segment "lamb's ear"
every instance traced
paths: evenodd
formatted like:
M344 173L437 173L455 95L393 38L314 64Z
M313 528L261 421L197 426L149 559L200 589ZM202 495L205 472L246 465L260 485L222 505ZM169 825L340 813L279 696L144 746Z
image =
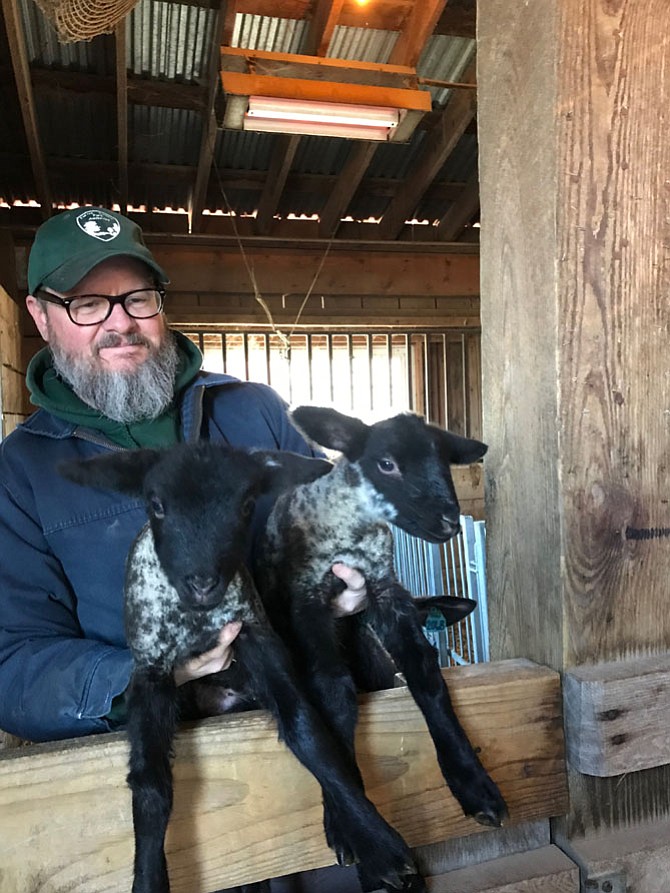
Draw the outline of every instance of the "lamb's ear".
M57 466L57 471L64 477L80 485L94 487L100 489L119 491L131 495L142 496L143 482L146 474L157 461L161 454L157 449L139 449L102 455L89 459L62 461Z
M328 473L333 467L332 463L324 459L307 457L292 452L266 451L257 451L251 454L262 464L263 470L261 485L261 492L279 492L301 484L309 483Z
M463 465L472 463L482 458L488 450L488 446L484 443L478 440L462 437L451 432L447 431L439 431L443 441L448 459L450 464Z
M477 607L477 601L467 598L448 596L429 596L414 599L422 624L425 624L429 614L432 610L438 611L442 615L448 626L456 624L468 616Z
M320 407L300 406L293 411L290 416L294 426L313 442L326 448L341 452L350 459L354 460L360 456L365 447L370 427L359 419L345 415L333 409Z

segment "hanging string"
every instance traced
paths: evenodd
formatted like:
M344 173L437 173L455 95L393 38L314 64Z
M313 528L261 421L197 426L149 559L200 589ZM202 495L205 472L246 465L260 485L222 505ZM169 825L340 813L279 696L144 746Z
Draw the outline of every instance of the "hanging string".
M255 299L262 308L265 314L272 331L281 341L285 357L289 358L291 345L290 340L293 335L320 275L335 238L334 232L330 238L315 274L299 309L288 335L284 334L275 324L270 308L262 296L258 287L253 263L246 253L236 222L236 214L227 198L222 179L214 153L212 153L212 160L219 187L226 209L230 216L234 234L248 274L250 279ZM282 295L284 299L288 295Z
M327 245L324 253L321 259L320 263L294 321L293 325L289 333L289 339L293 334L298 324L303 311L312 293L332 246L334 239L334 235L332 235Z
M290 351L290 341L275 325L270 308L263 298L258 287L253 264L247 256L237 225L237 216L227 197L216 159L213 152L212 159L220 191L223 198L226 210L230 216L234 235L250 280L255 299L264 311L271 329L281 342L287 356Z

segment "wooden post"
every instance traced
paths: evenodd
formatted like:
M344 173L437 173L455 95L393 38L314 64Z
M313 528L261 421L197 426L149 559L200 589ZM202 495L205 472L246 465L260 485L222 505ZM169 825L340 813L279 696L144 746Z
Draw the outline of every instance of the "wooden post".
M598 0L487 0L478 4L478 64L481 192L482 320L484 438L490 445L486 466L488 580L493 658L523 655L563 671L585 664L664 654L670 645L668 582L670 575L670 398L668 205L670 198L670 150L665 113L670 103L670 48L667 5L663 0L602 2ZM570 772L571 809L564 829L568 839L668 816L670 809L670 768L665 766L603 779ZM649 890L642 881L626 890Z

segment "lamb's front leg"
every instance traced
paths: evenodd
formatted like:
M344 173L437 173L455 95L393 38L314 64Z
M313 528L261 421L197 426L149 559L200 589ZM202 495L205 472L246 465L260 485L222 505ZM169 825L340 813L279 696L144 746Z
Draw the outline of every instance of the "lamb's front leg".
M466 814L485 825L500 826L507 815L506 805L498 789L481 764L455 713L448 690L441 673L436 651L424 635L418 614L411 595L397 581L389 581L381 586L369 587L370 596L367 619L405 677L409 690L423 714L436 749L438 761L445 780Z
M321 716L302 692L295 676L291 660L280 638L271 631L245 623L236 641L235 654L251 679L258 702L271 711L277 722L280 737L304 766L310 771L321 785L328 816L325 822L327 842L336 853L340 862L358 861L368 877L375 878L377 889L387 883L397 889L425 891L423 881L417 873L410 850L400 836L383 818L364 794L361 778L357 768L337 738L331 734Z
M132 805L135 842L135 851L133 893L169 893L170 888L164 851L164 840L173 800L173 786L171 765L172 745L177 723L176 700L176 688L172 674L149 667L135 669L128 692L128 734L130 745L129 773L127 779L132 792Z
M318 710L336 739L341 743L352 762L352 768L358 773L355 759L354 740L358 714L358 695L355 683L341 653L337 625L342 622L335 618L330 606L316 599L307 599L293 606L291 621L291 650L296 659L304 685L314 706Z

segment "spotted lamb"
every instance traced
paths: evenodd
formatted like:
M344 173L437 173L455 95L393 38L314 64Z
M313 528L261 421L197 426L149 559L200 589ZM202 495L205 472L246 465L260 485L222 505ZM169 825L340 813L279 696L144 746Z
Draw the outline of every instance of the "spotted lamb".
M438 664L436 652L424 636L416 603L395 577L389 521L415 535L432 542L444 542L459 531L459 506L449 465L470 463L484 456L486 445L427 424L418 416L405 413L370 426L330 409L300 406L292 415L293 422L312 442L343 454L330 474L279 496L269 518L256 577L270 621L291 649L313 702L353 760L358 686L375 689L377 673L371 643L377 639L404 675L411 694L423 713L434 743L443 776L465 813L483 824L498 826L506 815L505 803L497 787L484 770L456 716ZM368 599L364 612L338 620L331 609L338 585L330 569L335 561L361 569L366 579ZM364 888L374 889L375 878L366 878L364 868L360 873Z

